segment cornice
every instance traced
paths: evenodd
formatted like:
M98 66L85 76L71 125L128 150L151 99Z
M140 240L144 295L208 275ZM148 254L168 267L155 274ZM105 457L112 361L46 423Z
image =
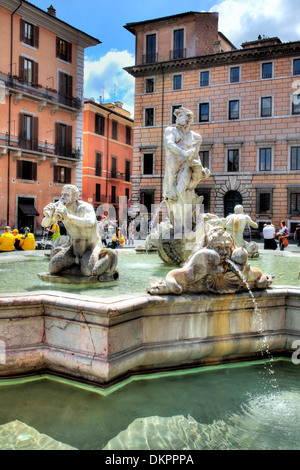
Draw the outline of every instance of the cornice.
M236 50L222 53L212 54L169 61L165 61L148 64L137 65L123 68L134 77L144 76L150 74L170 73L181 70L189 70L228 65L257 61L279 59L277 58L297 56L300 55L300 41L267 46L262 46L246 49Z

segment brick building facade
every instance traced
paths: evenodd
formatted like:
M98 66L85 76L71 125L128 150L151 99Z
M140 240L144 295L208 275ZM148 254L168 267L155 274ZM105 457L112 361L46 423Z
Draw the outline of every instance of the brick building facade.
M84 52L85 48L99 44L98 40L64 22L57 18L55 10L51 8L46 12L26 1L8 0L0 0L0 17L1 21L0 38L1 45L0 66L0 86L1 98L0 131L0 227L1 231L7 224L20 230L27 226L36 233L40 232L44 206L60 197L62 186L67 183L76 184L81 191L82 177L83 126L83 90Z
M211 177L201 183L198 193L204 195L205 210L223 217L231 213L235 204L241 203L248 214L262 226L266 221L271 221L278 227L281 220L286 220L292 232L300 219L300 80L296 80L300 72L300 41L284 43L278 38L259 38L255 41L244 43L238 50L218 29L218 14L189 12L173 16L124 25L126 29L136 36L136 65L125 69L136 78L134 150L132 178L132 204L144 203L147 207L162 202L162 183L164 172L163 136L165 128L174 122L173 112L176 107L183 106L194 111L194 120L191 129L202 134L203 140L200 155L203 165L211 169Z
M131 197L131 176L133 153L133 121L130 117L130 113L123 108L122 103L113 103L99 104L91 100L85 100L84 107L84 128L83 187L83 198L94 206L95 209L106 203L111 204L115 208L116 216L119 216L119 198L123 196L127 198L127 202Z

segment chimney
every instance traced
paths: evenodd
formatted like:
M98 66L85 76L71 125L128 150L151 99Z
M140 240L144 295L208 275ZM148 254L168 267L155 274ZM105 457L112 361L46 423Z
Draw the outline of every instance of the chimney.
M52 6L54 5L50 5L50 6L47 11L49 15L54 16L52 17L56 17L56 11L54 7Z

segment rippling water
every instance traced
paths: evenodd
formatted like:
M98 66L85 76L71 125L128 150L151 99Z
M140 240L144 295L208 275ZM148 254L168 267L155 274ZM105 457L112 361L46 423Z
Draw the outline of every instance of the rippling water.
M0 385L0 444L1 440L1 425L18 420L33 428L39 433L78 449L166 449L286 449L299 450L300 446L298 434L300 418L300 367L286 361L274 361L273 367L276 380L275 384L268 368L261 363L204 369L154 378L133 380L105 396L94 390L84 390L69 384L46 379L25 383ZM6 443L9 438L6 433Z

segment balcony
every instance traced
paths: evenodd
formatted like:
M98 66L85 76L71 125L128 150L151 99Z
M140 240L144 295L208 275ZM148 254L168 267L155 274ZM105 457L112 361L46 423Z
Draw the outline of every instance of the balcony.
M22 78L15 75L5 74L0 71L0 81L3 81L8 89L14 93L14 101L16 105L23 97L34 99L45 103L45 105L54 106L61 106L69 108L78 112L82 109L82 104L81 99L59 94L54 88L45 87L40 84L32 83L26 83Z
M186 58L186 49L184 48L185 49L181 49L171 50L170 53L170 60L175 60L179 59Z
M126 174L127 173L122 173L112 170L110 173L110 178L113 179L124 180L122 181L130 182L130 175Z
M45 155L51 157L58 158L66 158L74 160L79 160L80 156L80 149L78 148L75 149L70 147L55 145L46 141L40 141L32 139L30 140L23 139L13 135L11 135L9 140L9 133L0 133L0 154L6 153L4 149L9 149L16 152L16 155L19 156L23 153L39 156Z
M158 62L158 53L148 53L142 56L142 64L149 64Z

